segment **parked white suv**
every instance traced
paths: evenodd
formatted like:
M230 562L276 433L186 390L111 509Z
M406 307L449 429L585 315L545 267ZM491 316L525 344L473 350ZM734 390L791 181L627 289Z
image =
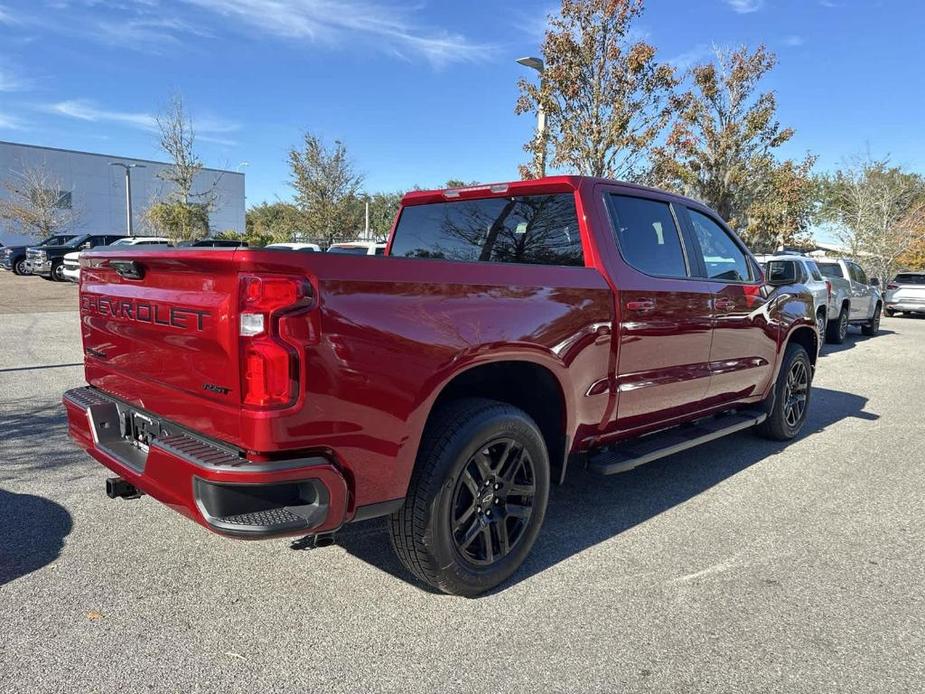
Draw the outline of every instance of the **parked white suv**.
M80 271L79 256L81 251L75 251L66 254L63 259L61 274L66 279L72 282L79 282ZM110 246L136 246L159 245L168 245L170 240L163 237L126 237L113 242Z
M925 272L902 272L897 274L893 280L888 283L884 300L884 313L888 316L892 316L897 313L910 314L925 314Z

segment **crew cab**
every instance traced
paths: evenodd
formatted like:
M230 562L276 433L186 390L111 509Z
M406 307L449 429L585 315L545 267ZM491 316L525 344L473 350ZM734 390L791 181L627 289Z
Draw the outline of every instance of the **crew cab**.
M29 274L40 276L47 280L56 281L67 281L63 273L64 259L67 254L76 250L82 251L99 246L105 246L123 238L123 234L115 234L95 235L86 234L70 238L63 244L42 244L26 249L26 258Z
M860 325L863 335L872 336L878 334L883 307L883 298L879 288L879 281L875 278L869 279L863 268L855 262L843 259L817 258L816 263L823 276L829 280L832 289L829 307L829 320L825 341L840 345L846 338L849 325Z
M0 267L17 275L29 275L30 271L27 259L27 250L31 246L23 245L4 247L0 252ZM65 245L75 238L75 234L56 234L45 239L33 248L49 249Z
M303 536L303 543L327 544L343 524L388 515L393 547L410 573L444 591L473 597L505 581L525 559L541 527L551 487L578 465L600 475L615 474L751 426L775 440L793 439L806 421L818 342L812 295L790 278L770 283L748 250L715 213L697 202L657 190L603 179L561 176L459 189L411 192L404 197L384 257L250 249L93 250L81 255L80 308L87 385L64 394L71 437L116 475L106 482L110 497L151 496L218 534L240 538Z

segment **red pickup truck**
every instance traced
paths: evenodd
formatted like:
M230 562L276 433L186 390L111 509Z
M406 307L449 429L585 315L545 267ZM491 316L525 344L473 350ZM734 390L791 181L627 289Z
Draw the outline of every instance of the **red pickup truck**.
M562 177L405 195L385 256L330 255L255 249L164 249L87 252L81 255L80 314L88 386L64 394L71 437L117 476L106 481L110 497L152 496L213 531L242 539L300 535L326 545L342 524L389 514L393 546L406 567L420 579L447 592L476 596L509 578L529 553L542 523L551 486L577 465L606 476L751 426L778 440L795 437L805 421L819 342L811 297L800 285L770 284L747 249L713 212L695 201L639 186L598 179Z

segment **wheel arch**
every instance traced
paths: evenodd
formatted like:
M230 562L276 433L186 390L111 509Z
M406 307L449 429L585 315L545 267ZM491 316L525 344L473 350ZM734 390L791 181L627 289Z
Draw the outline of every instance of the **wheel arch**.
M430 406L424 426L424 430L430 423L435 413L442 404L458 399L472 397L481 397L509 404L526 412L537 424L544 439L549 456L551 471L551 480L561 482L564 477L570 444L568 433L571 429L570 412L572 411L566 395L567 391L560 379L549 366L532 359L513 357L472 364L455 372L439 389Z

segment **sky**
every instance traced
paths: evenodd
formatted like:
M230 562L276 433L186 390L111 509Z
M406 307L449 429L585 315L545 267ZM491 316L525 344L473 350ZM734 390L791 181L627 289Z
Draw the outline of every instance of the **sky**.
M549 0L439 2L433 0L0 0L0 140L160 160L154 118L175 92L182 95L195 123L200 157L207 166L245 171L247 205L290 198L286 152L308 131L344 143L369 192L441 185L448 178L498 182L517 178L517 165L528 159L521 146L532 136L534 117L514 115L518 77L535 75L514 60L538 52L547 16L558 4ZM710 57L712 47L765 44L778 55L779 64L762 85L777 92L780 124L796 128L796 136L781 149L782 156L801 157L807 150L819 155L818 169L833 169L851 155L868 151L918 171L925 171L925 54L922 50L925 3L913 0L650 0L634 32L658 48L658 56L683 69Z

